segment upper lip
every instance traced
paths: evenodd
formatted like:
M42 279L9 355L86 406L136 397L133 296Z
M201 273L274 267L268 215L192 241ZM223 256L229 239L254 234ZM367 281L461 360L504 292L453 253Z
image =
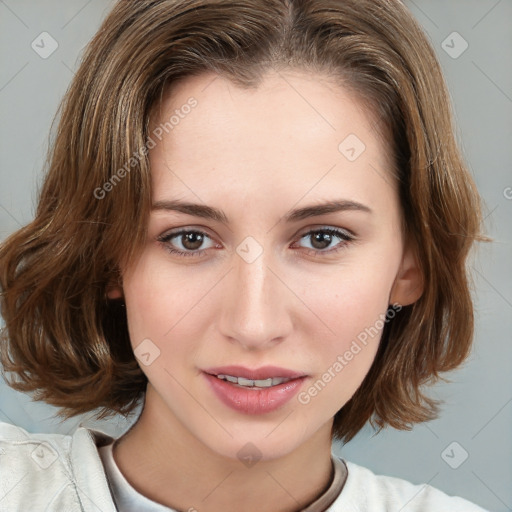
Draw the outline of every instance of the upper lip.
M304 373L294 371L287 369L274 366L266 366L254 369L250 369L242 366L234 365L228 365L230 366L214 367L203 370L206 373L216 376L220 374L243 378L253 380L264 380L270 378L287 378L291 379L305 377Z

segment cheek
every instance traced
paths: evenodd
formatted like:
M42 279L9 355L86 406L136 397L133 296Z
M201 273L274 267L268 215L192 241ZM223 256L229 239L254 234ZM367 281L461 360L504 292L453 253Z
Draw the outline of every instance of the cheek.
M314 336L312 332L309 337L314 343L308 348L311 353L311 360L315 362L315 372L308 387L298 396L299 404L309 405L317 410L322 411L321 415L326 421L345 405L357 390L366 376L376 356L386 319L386 302L357 288L353 290L352 300L342 300L337 304L326 305L324 310L332 313L327 320L329 328L334 332L325 333L325 328L322 334ZM359 304L365 304L364 309Z
M166 386L173 383L165 369L173 374L182 375L193 368L193 361L201 339L201 335L205 330L207 315L203 305L206 292L210 286L205 286L205 278L192 278L191 273L177 270L163 261L160 255L149 249L141 257L137 263L123 278L129 333L132 347L141 364L145 359L140 355L150 353L152 362L148 365L140 364L141 368L151 382L156 383L163 379Z
M330 270L331 279L322 281L328 284L320 287L318 281L305 283L303 288L304 300L320 318L309 315L305 329L311 342L311 358L317 362L315 375L312 383L303 396L303 403L314 402L316 407L322 407L332 415L350 399L364 379L373 362L378 349L382 331L387 322L386 314L389 304L389 295L398 263L395 253L383 251L380 258L377 254L368 254L354 262L348 257L335 273ZM389 257L382 257L383 253Z
M160 348L165 334L172 326L175 319L175 308L170 309L169 304L177 301L169 302L169 295L175 293L174 289L179 289L179 286L170 288L168 279L163 274L164 269L155 265L152 261L150 251L146 251L134 266L123 277L123 286L126 305L128 326L132 346L135 350L142 340L149 339Z
M132 344L136 345L137 341L140 337L150 337L163 338L166 333L170 331L179 319L185 317L204 292L204 284L190 278L190 273L177 271L171 272L172 267L165 264L165 258L161 258L154 250L148 249L141 257L135 266L123 276L123 285L128 317L128 322L131 335L133 330Z
M311 308L322 321L314 324L325 328L326 333L332 342L325 345L328 350L337 348L341 349L361 332L375 325L379 321L381 314L385 313L389 304L389 298L398 263L393 252L384 252L379 255L371 253L348 257L337 269L329 269L328 273L322 279L306 280L302 289L305 304L311 304Z
M345 287L346 294L334 294L335 299L327 302L323 305L329 332L316 346L322 365L320 373L329 372L337 375L342 374L345 381L361 381L371 365L377 351L384 323L387 306L387 295L381 289L380 293L372 287L369 289L364 287L364 282L360 281L352 287Z

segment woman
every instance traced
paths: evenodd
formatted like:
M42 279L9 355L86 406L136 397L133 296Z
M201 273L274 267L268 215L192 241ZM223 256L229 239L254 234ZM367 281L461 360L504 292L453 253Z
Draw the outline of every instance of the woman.
M402 428L437 417L438 404L423 393L422 386L461 364L470 353L474 318L465 261L473 242L480 239L480 199L455 142L446 88L432 48L416 22L399 1L279 0L234 1L160 0L117 3L95 36L67 94L35 220L5 241L0 250L0 280L5 328L1 349L3 367L19 377L11 385L61 408L66 417L100 408L102 414L130 412L142 396L145 404L134 426L118 439L81 427L71 436L32 434L2 423L0 444L5 456L0 469L0 498L8 509L75 510L242 510L288 511L353 510L482 511L477 505L434 489L379 475L331 454L332 439L349 442L365 424Z

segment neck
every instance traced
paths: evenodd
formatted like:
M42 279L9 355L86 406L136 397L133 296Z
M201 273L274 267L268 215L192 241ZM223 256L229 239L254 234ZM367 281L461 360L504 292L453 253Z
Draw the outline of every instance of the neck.
M176 510L210 512L222 512L239 508L245 512L293 512L301 510L324 493L332 481L330 424L324 426L307 441L285 456L270 460L260 460L255 464L246 466L237 459L225 457L215 452L195 437L175 418L167 415L146 397L146 402L137 423L114 444L114 458L120 470L133 488L150 499ZM152 393L149 385L147 393Z

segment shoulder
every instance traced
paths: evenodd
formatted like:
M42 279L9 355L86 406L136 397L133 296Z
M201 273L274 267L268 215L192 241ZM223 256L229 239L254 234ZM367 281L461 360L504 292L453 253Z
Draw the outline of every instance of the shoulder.
M408 481L394 477L374 474L370 469L342 459L346 464L348 471L347 480L339 497L329 510L333 512L340 510L354 512L384 512L402 510L409 512L440 512L444 511L457 512L489 512L479 506L460 497L450 496L439 490L427 484L416 485Z
M74 511L92 510L91 498L96 502L104 504L104 511L114 511L115 508L108 507L110 495L102 465L97 451L96 442L102 440L101 433L80 427L71 435L39 433L30 433L20 427L0 421L0 510L42 510L55 511L59 510ZM91 496L89 506L85 503L87 495Z

